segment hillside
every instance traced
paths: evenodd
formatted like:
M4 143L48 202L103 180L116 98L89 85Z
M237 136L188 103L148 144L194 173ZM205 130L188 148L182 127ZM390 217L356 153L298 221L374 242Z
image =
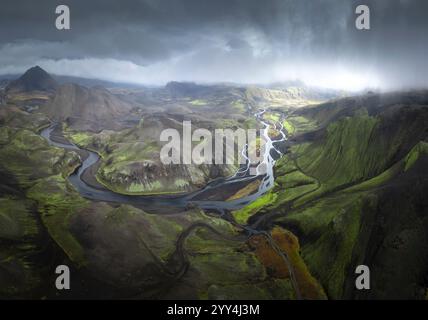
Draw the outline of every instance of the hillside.
M284 110L303 107L309 105L314 105L325 102L329 100L344 96L346 94L340 91L320 89L306 86L302 83L298 84L276 84L268 87L262 86L248 86L243 89L243 94L248 102L255 106L273 108L281 110L282 108Z
M68 130L66 133L70 140L81 146L97 151L102 157L101 164L95 173L97 180L110 189L124 194L151 194L180 193L194 191L202 187L213 179L232 175L238 168L234 165L208 165L204 164L168 165L162 163L159 156L163 143L158 140L163 129L174 128L180 132L182 128L182 122L172 116L155 114L157 115L148 115L136 125L120 131L104 130L97 134L72 130Z
M132 106L128 103L121 100L112 94L107 90L101 87L88 88L74 84L66 84L59 87L55 95L41 110L51 118L56 121L65 121L70 125L79 129L96 131L102 128L114 128L119 127L118 120L130 113Z
M426 231L428 227L428 203L425 196L428 192L428 91L352 97L294 111L285 122L291 134L288 153L276 165L276 186L267 196L273 201L245 213L250 224L269 226L272 222L295 232L302 244L302 255L310 270L322 284L329 298L390 299L424 298L427 290L428 250ZM354 269L359 264L369 265L373 281L371 291L357 291L354 285ZM234 213L242 219L242 212Z

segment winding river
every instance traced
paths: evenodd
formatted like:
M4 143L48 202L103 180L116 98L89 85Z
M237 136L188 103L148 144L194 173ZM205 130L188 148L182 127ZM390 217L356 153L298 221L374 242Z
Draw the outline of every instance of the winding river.
M89 155L76 170L68 178L70 182L84 198L93 200L132 204L153 209L160 209L167 207L178 208L185 208L191 205L195 205L205 210L212 210L223 214L227 211L236 210L242 208L255 200L267 192L274 184L274 179L273 168L275 163L274 154L278 157L282 155L275 145L276 144L286 140L286 136L283 130L282 123L280 128L273 127L280 133L280 139L272 140L269 136L269 131L272 125L262 119L265 109L255 114L256 119L265 127L261 130L261 134L265 142L264 152L262 157L263 161L259 163L256 169L257 176L252 176L248 173L250 166L248 158L246 156L246 150L242 150L242 154L247 160L247 164L239 169L232 177L227 178L220 182L216 181L210 182L203 188L195 192L179 195L162 196L142 195L126 195L114 192L106 188L101 189L90 186L82 179L82 174L89 168L97 163L100 159L99 155L92 151L85 149ZM201 198L201 195L208 190L221 187L225 185L254 181L257 177L262 180L256 192L238 199L229 201L207 200L196 200L195 197ZM53 124L47 128L43 129L40 135L47 140L50 145L70 150L80 150L78 146L72 143L66 144L51 140L51 134L58 124ZM262 171L260 166L264 166ZM162 209L158 211L162 214Z
M265 141L265 145L262 160L256 167L256 176L249 175L250 163L246 153L248 146L247 144L242 151L242 156L247 159L246 165L241 166L234 175L221 181L216 180L209 183L202 189L194 192L182 195L160 196L124 195L105 188L101 189L95 188L87 184L82 178L82 174L89 168L97 163L101 159L97 153L85 149L89 155L68 179L71 183L83 197L93 200L113 202L136 205L155 210L157 214L165 213L165 207L186 209L189 205L195 205L205 210L218 212L222 218L228 219L227 212L239 209L254 201L272 188L274 184L274 175L273 170L275 158L279 158L282 154L274 144L287 140L280 120L280 128L273 126L280 134L279 139L273 140L268 136L272 125L262 119L265 109L255 114L256 119L264 126L261 132L261 136ZM203 197L204 192L230 184L254 181L256 178L261 180L257 191L236 200L228 201L194 200L196 196ZM290 279L298 300L302 298L293 267L286 252L281 250L268 232L256 229L250 226L237 224L232 218L233 222L246 231L249 235L260 234L264 236L272 247L284 261L287 266L290 275ZM176 272L178 278L186 271L187 262L183 247L184 240L194 228L205 227L216 233L218 232L210 226L198 221L180 235L176 251L182 261L180 269ZM50 145L70 150L82 150L73 143L66 144L51 140L51 134L58 124L54 124L42 130L41 136L47 140ZM274 159L273 154L277 154Z

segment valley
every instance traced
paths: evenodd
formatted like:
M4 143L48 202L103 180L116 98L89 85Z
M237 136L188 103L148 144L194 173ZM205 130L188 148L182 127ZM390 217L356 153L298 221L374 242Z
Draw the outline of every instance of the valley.
M0 297L63 298L230 299L336 299L426 298L427 293L428 250L426 246L428 173L428 92L368 93L348 97L345 92L323 91L298 84L279 84L270 88L172 82L164 87L149 88L89 87L76 83L61 84L37 66L6 86L1 95L4 99L0 109L0 175ZM261 129L268 146L264 153L265 174L250 176L244 164L208 164L165 165L160 160L160 132L167 127L181 130L183 120L189 120L197 128ZM74 291L58 293L52 285L54 266L60 263L69 265L76 280ZM354 289L354 269L357 264L369 264L373 275L372 290L365 292Z

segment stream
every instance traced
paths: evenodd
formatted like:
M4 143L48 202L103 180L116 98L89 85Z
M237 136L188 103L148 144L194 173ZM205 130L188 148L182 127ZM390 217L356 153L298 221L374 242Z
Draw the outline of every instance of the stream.
M262 119L265 109L253 115L264 127L261 131L261 136L266 141L262 161L256 166L256 176L249 174L250 162L247 156L248 145L244 146L241 154L248 162L241 166L234 175L220 182L212 181L203 188L197 191L182 195L160 196L124 195L105 188L101 189L95 188L87 184L82 178L82 174L89 168L94 165L100 160L100 156L95 152L85 149L89 155L75 171L68 177L69 181L83 197L93 200L113 202L142 206L154 210L159 214L163 213L162 208L168 207L186 209L190 205L195 205L201 209L218 212L222 218L227 219L226 212L239 209L247 205L266 193L274 186L274 176L273 169L275 162L274 153L278 159L282 154L274 144L287 140L281 121L280 128L273 126L280 134L280 138L273 140L268 136L272 125ZM200 198L203 193L211 189L220 188L225 185L246 182L250 183L257 178L261 179L258 189L254 193L235 200L229 201L195 200L196 195ZM297 299L301 299L301 295L294 271L287 254L280 249L268 232L256 229L250 226L237 224L232 218L230 222L245 230L249 235L260 234L266 238L272 247L284 261L287 266L290 275L290 279ZM212 227L199 222L193 225L180 236L181 241L177 241L177 251L182 262L182 267L177 273L181 276L187 267L183 246L184 240L191 231L198 227ZM82 150L77 145L57 142L51 139L51 134L58 124L53 124L47 128L43 129L40 135L48 141L50 145L70 150Z
M286 137L281 123L281 128L273 127L280 132L280 138L276 140L272 140L269 136L269 131L272 125L262 119L265 109L253 115L265 127L260 131L265 143L264 153L262 159L264 160L258 164L256 170L257 176L249 175L250 164L246 152L247 145L242 151L242 155L247 159L247 164L240 167L234 175L220 182L216 181L212 181L200 190L186 194L165 196L153 195L128 195L117 193L106 188L101 189L90 186L82 179L82 174L89 168L94 165L100 160L100 156L95 152L85 149L89 155L76 170L68 177L69 181L84 198L93 200L132 204L153 209L162 209L162 207L186 208L190 205L195 205L205 210L211 210L218 211L221 215L226 211L237 210L249 204L267 192L274 184L274 178L273 169L275 162L273 155L275 152L278 158L283 154L273 144L285 141ZM220 188L225 185L253 181L257 177L261 178L261 182L256 192L238 199L229 201L209 200L196 200L195 197L202 194L207 191L214 188ZM51 134L58 124L55 123L41 131L40 135L47 140L50 145L70 150L81 150L78 146L72 143L66 144L51 140ZM262 174L261 166L264 166Z

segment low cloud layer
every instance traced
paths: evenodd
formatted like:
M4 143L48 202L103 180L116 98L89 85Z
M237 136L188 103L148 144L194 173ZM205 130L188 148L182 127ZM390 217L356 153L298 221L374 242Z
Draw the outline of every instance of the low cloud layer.
M421 0L379 0L375 1L313 0L273 0L269 1L247 0L174 0L116 1L112 0L78 1L67 1L71 11L71 31L57 31L54 25L57 1L15 1L3 0L0 15L0 74L19 73L37 63L52 73L146 84L161 84L173 80L209 82L263 83L299 79L312 85L349 89L360 89L366 87L377 87L388 89L428 86L427 60L428 48L428 21L425 16L428 9L428 2ZM363 2L371 8L371 31L358 31L355 27L355 7Z

